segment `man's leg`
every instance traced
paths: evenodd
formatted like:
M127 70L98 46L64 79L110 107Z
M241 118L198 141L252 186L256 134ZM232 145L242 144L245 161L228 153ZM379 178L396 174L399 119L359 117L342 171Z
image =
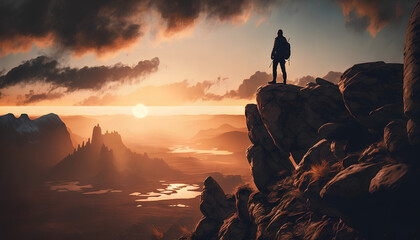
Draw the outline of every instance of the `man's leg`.
M278 62L279 63L277 60L273 60L273 78L272 82L268 82L271 83L276 83L277 73Z
M286 84L287 75L285 67L285 60L281 61L280 60L280 64L283 76L284 84Z

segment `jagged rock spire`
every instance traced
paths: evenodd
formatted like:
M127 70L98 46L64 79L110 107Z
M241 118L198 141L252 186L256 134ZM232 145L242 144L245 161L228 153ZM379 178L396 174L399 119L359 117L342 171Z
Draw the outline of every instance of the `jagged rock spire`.
M92 144L95 145L102 145L103 141L102 136L101 128L98 123L93 129L92 138Z

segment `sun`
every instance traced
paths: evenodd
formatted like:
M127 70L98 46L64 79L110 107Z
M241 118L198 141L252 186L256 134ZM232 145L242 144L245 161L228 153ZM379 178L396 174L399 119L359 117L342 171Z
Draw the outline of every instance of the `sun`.
M145 105L141 104L138 104L132 108L132 112L135 117L138 118L142 118L146 117L148 113L148 109Z

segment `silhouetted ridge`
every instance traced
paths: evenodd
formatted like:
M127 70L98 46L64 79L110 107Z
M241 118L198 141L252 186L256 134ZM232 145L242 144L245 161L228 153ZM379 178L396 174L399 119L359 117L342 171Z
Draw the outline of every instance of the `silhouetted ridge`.
M30 119L27 114L22 114L17 119L12 113L0 116L0 172L1 177L14 184L26 184L26 178L29 183L35 179L39 179L42 174L61 160L67 155L73 151L72 143L66 126L57 115L53 114L45 115L33 120Z

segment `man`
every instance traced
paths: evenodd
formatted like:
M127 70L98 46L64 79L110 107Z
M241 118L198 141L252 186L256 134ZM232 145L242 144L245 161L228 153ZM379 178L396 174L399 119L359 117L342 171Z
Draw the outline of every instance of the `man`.
M276 83L277 73L277 67L280 62L280 64L283 76L283 83L286 84L287 75L285 67L285 60L289 58L290 56L290 46L286 39L283 35L283 32L280 28L277 33L277 37L275 39L273 49L271 54L271 58L273 61L273 80L268 84L274 84Z

